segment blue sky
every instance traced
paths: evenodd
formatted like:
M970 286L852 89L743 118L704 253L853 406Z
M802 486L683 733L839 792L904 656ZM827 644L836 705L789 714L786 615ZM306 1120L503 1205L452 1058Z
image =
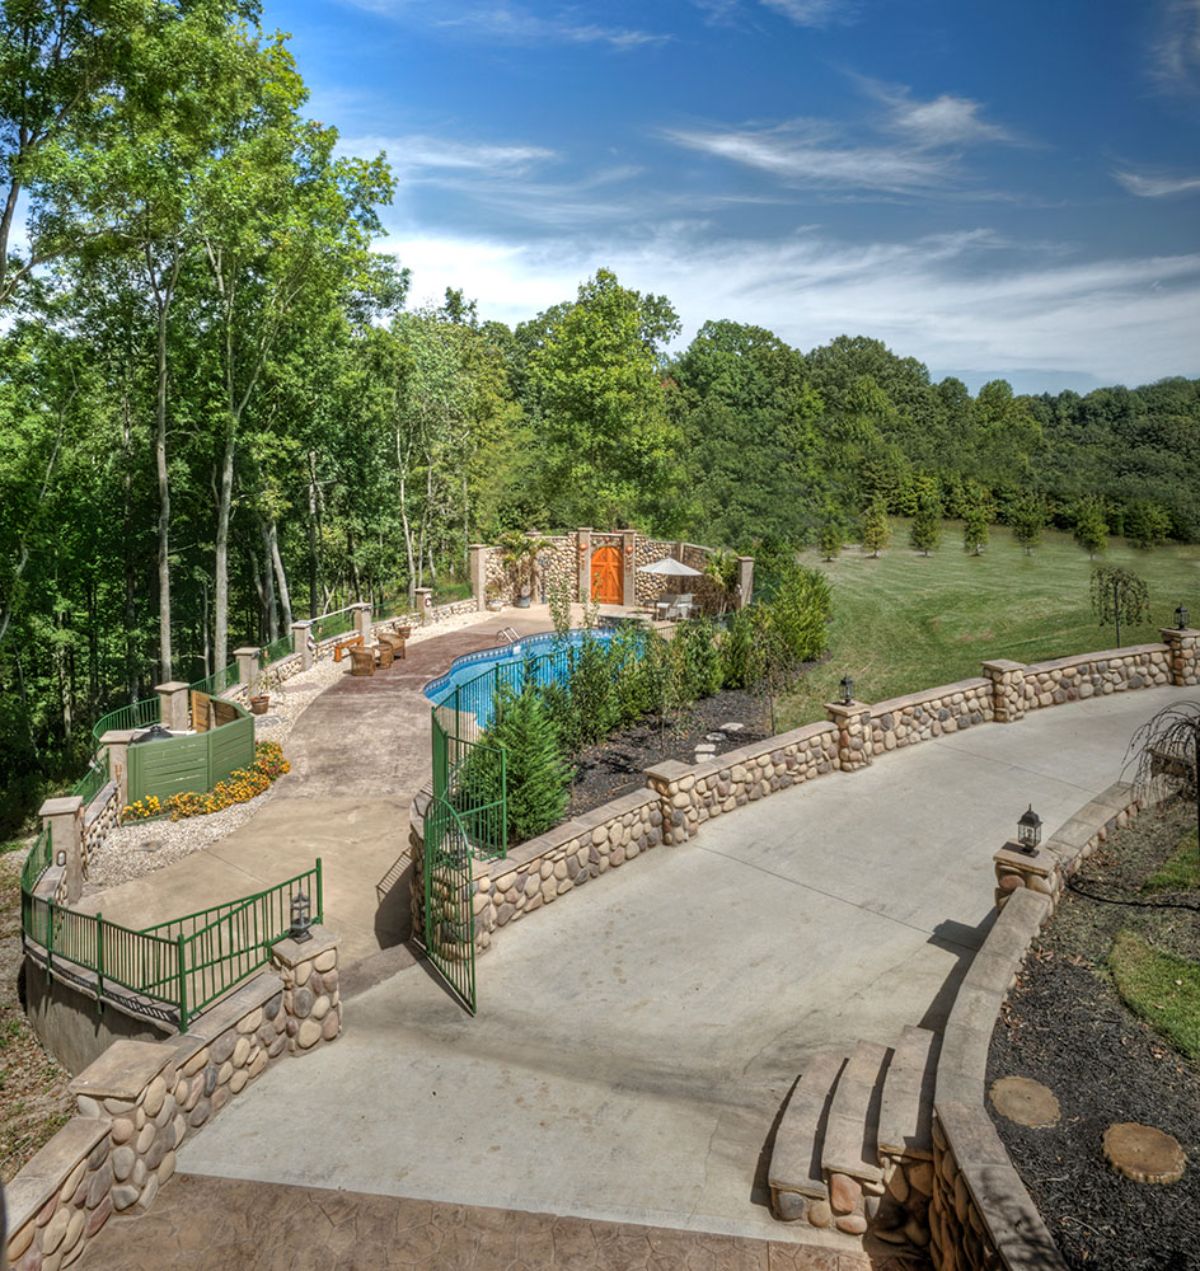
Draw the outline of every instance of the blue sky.
M311 115L338 128L348 153L387 152L399 182L383 245L412 269L414 304L456 285L479 301L482 314L514 323L572 295L581 280L605 264L630 285L670 296L690 334L709 317L760 323L805 350L844 332L871 335L973 385L1002 374L1025 392L1200 373L1200 0L673 0L575 0L266 0L265 23L286 31L312 94Z

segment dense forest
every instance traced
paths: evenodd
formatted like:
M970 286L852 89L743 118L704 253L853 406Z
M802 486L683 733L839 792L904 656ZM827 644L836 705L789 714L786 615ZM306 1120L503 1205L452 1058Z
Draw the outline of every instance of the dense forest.
M636 293L603 268L559 304L513 329L480 318L468 294L448 291L440 308L409 308L407 269L373 247L394 184L387 160L339 157L336 130L306 117L306 90L283 38L261 31L254 0L0 0L0 822L13 827L50 785L79 773L95 716L169 678L193 679L227 663L234 645L274 640L298 617L431 585L443 595L461 594L467 544L513 528L626 525L741 548L806 543L832 525L852 536L866 508L1004 520L1035 516L1069 527L1085 519L1146 543L1200 537L1200 383L1177 378L1140 389L1019 398L999 380L971 395L958 379L933 383L925 367L871 339L843 337L804 353L761 328L713 320L680 350L680 322L667 297Z

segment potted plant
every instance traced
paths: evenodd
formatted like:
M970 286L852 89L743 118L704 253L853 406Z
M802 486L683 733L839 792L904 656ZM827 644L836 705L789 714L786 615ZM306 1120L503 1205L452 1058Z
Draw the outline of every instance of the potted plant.
M549 540L517 531L509 531L500 536L498 543L501 553L501 561L512 579L516 593L515 606L521 608L526 608L530 606L538 569L538 556L555 545Z
M487 583L486 592L486 608L490 611L498 611L503 607L502 594L502 584L497 580Z
M269 709L270 701L267 678L265 673L260 673L251 690L249 698L250 708L253 715L260 716L265 715Z

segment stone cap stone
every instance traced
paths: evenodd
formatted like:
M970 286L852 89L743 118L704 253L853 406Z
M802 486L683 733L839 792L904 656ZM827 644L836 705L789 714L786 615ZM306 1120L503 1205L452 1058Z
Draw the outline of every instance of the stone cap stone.
M272 957L287 966L293 967L302 962L307 961L330 949L337 948L339 938L321 925L314 924L310 929L311 939L300 943L289 937L285 937L271 945Z
M81 796L70 795L46 800L39 809L39 817L52 817L76 814L83 806L83 800Z
M1026 670L1026 664L1007 659L994 659L982 662L982 667L985 671L993 671L1003 673Z
M106 731L101 737L99 745L126 744L142 731L142 729L114 729Z
M856 699L849 703L839 702L825 703L824 708L830 715L841 717L859 716L866 713L870 713L874 709L872 705Z
M270 970L264 970L191 1022L188 1033L179 1039L196 1043L188 1049L176 1046L175 1059L181 1064L204 1045L214 1040L256 1009L264 1005L283 991L283 982L279 975ZM313 940L299 947L309 950L318 942L315 935ZM313 952L320 952L329 946L325 944Z
M312 626L313 620L308 619L306 620L297 620L292 622L291 627L293 630L299 628L309 629Z
M243 646L233 650L234 656L241 657L256 656L260 651L259 646Z
M1159 628L1165 642L1187 639L1200 639L1200 629L1194 628Z
M188 689L190 686L188 682L178 681L171 681L162 684L156 685L154 689L155 693L172 693Z
M666 760L644 770L646 777L666 783L676 781L693 772L693 767L677 760Z
M993 858L996 863L1007 865L1022 872L1046 877L1052 874L1059 864L1057 857L1044 847L1040 847L1034 854L1030 855L1021 850L1018 845L1010 840L1006 845L995 853Z
M1030 664L1025 668L1027 673L1042 673L1052 670L1070 668L1102 661L1116 661L1149 654L1166 652L1166 645L1149 643L1144 644L1072 655Z
M70 1173L110 1132L112 1119L106 1116L93 1118L76 1116L72 1118L19 1170L19 1174L3 1187L9 1237L21 1230L62 1186Z
M910 706L923 705L930 701L951 697L955 694L990 689L991 681L985 677L975 677L964 680L881 701L872 705L873 714L877 717L883 714L898 712Z
M171 1049L155 1043L124 1039L114 1042L90 1065L70 1081L68 1088L72 1094L88 1096L95 1099L114 1098L132 1101L136 1099L146 1087L172 1059Z

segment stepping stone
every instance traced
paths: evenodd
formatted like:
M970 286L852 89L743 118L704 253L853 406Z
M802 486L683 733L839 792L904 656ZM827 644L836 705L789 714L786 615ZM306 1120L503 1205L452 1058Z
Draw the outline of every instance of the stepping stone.
M1178 1181L1183 1175L1187 1159L1178 1141L1172 1136L1155 1128L1137 1123L1115 1123L1106 1130L1103 1137L1103 1153L1115 1170L1131 1180L1144 1183L1166 1184Z
M727 740L727 736L725 732L719 731L715 731L706 735L706 741L714 743L723 742Z
M700 755L711 755L715 753L715 745L708 743L701 743L696 745L695 750L695 754Z
M1042 1084L1029 1078L1013 1076L1006 1076L993 1083L990 1094L993 1105L1000 1114L1012 1122L1030 1128L1048 1128L1058 1124L1061 1117L1060 1105L1052 1091Z
M889 1048L877 1044L859 1041L840 1078L829 1113L822 1153L822 1164L826 1175L840 1173L856 1180L877 1183L882 1180L883 1172L878 1163L877 1131L885 1068L890 1054Z
M745 725L739 722L727 722L719 726L720 731L724 733L735 733L744 731Z

